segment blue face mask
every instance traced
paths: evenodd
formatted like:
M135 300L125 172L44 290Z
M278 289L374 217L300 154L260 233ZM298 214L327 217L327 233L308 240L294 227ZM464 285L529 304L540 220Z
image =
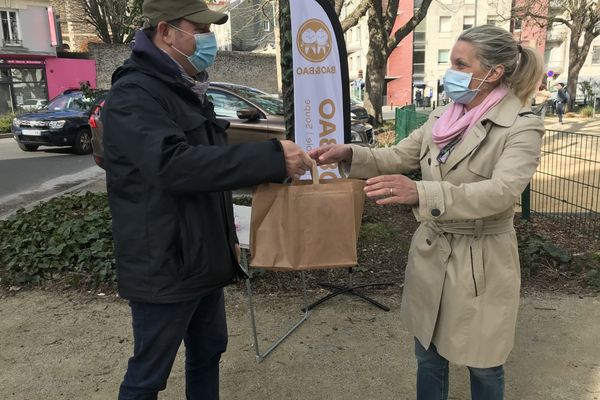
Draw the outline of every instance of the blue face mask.
M186 57L192 66L199 72L206 70L210 66L214 64L217 52L217 43L216 38L213 32L192 34L172 25L170 26L182 32L195 38L195 50L193 54L188 56L173 46L170 46L177 52Z
M462 104L469 104L476 96L479 92L481 86L492 70L489 71L483 79L473 78L471 73L460 72L452 69L448 69L445 74L443 80L444 91L454 102ZM479 80L481 81L480 85L475 89L470 89L469 85L472 79Z

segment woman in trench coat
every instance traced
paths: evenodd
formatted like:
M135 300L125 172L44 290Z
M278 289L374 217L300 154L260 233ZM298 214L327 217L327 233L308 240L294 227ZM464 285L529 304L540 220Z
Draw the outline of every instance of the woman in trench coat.
M544 127L540 119L530 111L530 100L542 77L542 63L536 51L520 46L506 30L488 25L468 29L461 34L451 52L451 67L444 76L444 91L454 102L432 112L426 124L394 147L378 149L339 144L319 147L308 154L320 164L339 162L350 177L367 179L365 190L368 197L378 198L377 204L410 204L420 225L411 241L401 309L402 322L415 337L415 352L417 360L417 400L448 399L448 361L469 367L472 400L502 400L504 391L504 364L513 346L520 292L520 271L517 242L513 224L514 204L530 180L538 164ZM412 181L403 174L421 169L422 181Z

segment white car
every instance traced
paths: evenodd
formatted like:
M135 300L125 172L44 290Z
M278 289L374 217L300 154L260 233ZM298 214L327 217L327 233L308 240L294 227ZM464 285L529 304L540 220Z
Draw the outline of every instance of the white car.
M27 99L19 106L21 110L26 111L34 111L42 108L46 106L48 102L44 99Z

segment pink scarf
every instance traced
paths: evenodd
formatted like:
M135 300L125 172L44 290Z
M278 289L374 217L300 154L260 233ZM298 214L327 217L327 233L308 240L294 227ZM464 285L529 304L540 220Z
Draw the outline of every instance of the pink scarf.
M488 111L496 105L505 97L508 92L508 88L503 85L499 85L489 93L483 102L469 111L465 112L464 105L456 102L449 107L435 123L432 130L433 142L437 144L439 148L443 148L447 144L459 135L466 134L472 129L474 125L482 119Z

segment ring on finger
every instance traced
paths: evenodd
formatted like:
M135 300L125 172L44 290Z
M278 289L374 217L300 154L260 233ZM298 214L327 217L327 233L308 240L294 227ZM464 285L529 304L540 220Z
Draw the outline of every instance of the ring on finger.
M393 188L389 188L389 194L391 198L393 195Z

